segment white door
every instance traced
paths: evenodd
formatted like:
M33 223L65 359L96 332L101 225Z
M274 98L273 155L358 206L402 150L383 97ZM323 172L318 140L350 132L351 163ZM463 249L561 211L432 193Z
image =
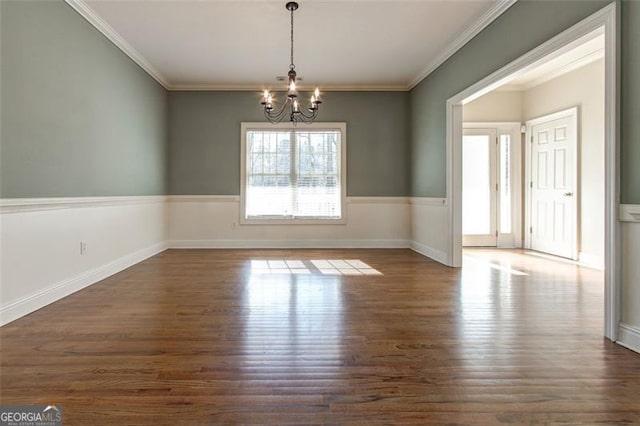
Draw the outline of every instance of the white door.
M577 109L572 109L534 120L528 123L531 150L530 185L530 218L529 225L531 249L577 260L577 174L577 158L576 154L577 140Z
M495 129L464 129L462 148L462 160L463 166L462 175L462 214L463 246L497 246L497 203L496 199L497 189L497 183L496 148L497 144L496 133Z

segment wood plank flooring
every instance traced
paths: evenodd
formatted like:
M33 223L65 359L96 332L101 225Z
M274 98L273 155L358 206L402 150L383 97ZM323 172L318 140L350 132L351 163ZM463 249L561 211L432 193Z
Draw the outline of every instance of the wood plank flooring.
M640 355L602 339L603 307L602 273L567 263L526 255L522 251L466 250L463 269L450 269L408 250L169 250L0 329L0 400L2 404L57 404L63 407L64 425L143 424L166 425L245 424L581 424L640 424ZM323 275L308 261L319 259L359 259L383 273L379 276ZM252 268L251 260L302 260L309 274L269 274Z

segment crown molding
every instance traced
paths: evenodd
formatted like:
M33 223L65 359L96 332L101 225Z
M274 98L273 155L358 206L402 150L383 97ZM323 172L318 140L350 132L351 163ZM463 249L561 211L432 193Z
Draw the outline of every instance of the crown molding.
M161 73L152 65L134 48L112 27L100 17L96 13L84 0L65 0L65 2L84 18L117 47L146 72L161 85L166 89L171 86Z
M265 84L248 84L244 85L232 84L171 84L165 88L170 91L257 91L262 92L267 85ZM326 85L321 85L322 92L357 91L378 91L382 92L389 91L408 91L409 87L405 85ZM300 87L299 92L312 91L312 88L307 89ZM281 90L273 89L276 91L286 91L286 85L283 85Z
M412 80L408 86L409 91L417 85L425 78L434 71L467 43L483 30L509 8L518 1L516 0L500 0L469 27L444 49L444 50L435 60L431 62Z

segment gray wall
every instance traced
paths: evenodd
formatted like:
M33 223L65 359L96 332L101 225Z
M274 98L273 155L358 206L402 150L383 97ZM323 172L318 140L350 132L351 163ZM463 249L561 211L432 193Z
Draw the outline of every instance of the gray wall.
M0 196L5 198L77 196L142 195L162 194L166 193L167 103L165 90L63 1L22 1L0 0L1 16L1 97Z
M412 153L412 196L446 197L446 152L445 133L446 117L445 104L447 99L497 70L606 5L609 1L600 0L584 1L552 1L520 0L461 49L411 91L410 98L412 117L411 123ZM635 173L636 180L640 172L627 170L631 164L629 159L622 164L622 184L626 202L640 201L640 189L631 195L628 190L630 173ZM631 26L639 27L640 23L636 12L632 17L629 13L623 18L624 24L623 31L628 39ZM638 112L639 98L625 95L626 114L632 111ZM634 141L625 136L622 141L623 150L627 152ZM637 76L637 52L634 59L635 67L626 66L627 71L634 71ZM635 164L640 163L640 149L635 148ZM638 4L631 5L625 2L624 9L638 9ZM628 42L622 54L630 56L630 47ZM630 130L624 129L623 134L628 134Z
M260 104L260 92L169 92L169 127L170 131L169 168L169 190L172 195L240 195L240 122L265 121ZM328 92L323 95L324 102L321 107L319 121L345 121L347 125L347 192L348 196L409 196L409 181L408 92Z
M621 139L621 203L640 204L640 2L636 0L624 0L622 4L622 39L621 43L622 55L621 67L622 79L621 86L622 90Z
M250 92L177 92L168 94L170 114L167 121L167 93L150 77L62 1L1 1L1 73L0 197L30 197L171 194L239 194L239 122L264 120L257 105L260 95ZM392 92L327 92L321 113L322 121L348 121L348 195L386 195L445 196L445 100L607 4L609 0L544 2L520 0L408 94ZM640 204L640 119L640 79L640 49L633 45L640 37L640 1L622 0L621 201ZM167 147L167 127L171 127L171 147Z

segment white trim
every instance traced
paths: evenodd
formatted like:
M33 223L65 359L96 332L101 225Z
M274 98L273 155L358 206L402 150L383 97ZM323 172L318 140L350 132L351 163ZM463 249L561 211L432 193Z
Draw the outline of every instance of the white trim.
M619 220L623 222L631 222L640 223L640 204L621 204L619 210Z
M577 24L545 42L498 70L460 92L449 99L452 103L466 104L496 89L505 85L516 76L522 75L582 44L587 40L605 33L605 61L611 42L611 37L606 36L605 22L608 18L608 10L614 4L610 4Z
M114 29L105 21L83 0L66 0L64 1L93 26L109 40L126 55L138 65L155 80L167 90L170 85L164 76L132 46Z
M483 30L513 5L518 0L499 0L494 5L444 49L440 55L434 60L429 63L409 84L408 89L411 90L430 74L434 71L467 43Z
M447 198L418 197L410 197L410 204L415 205L423 205L438 206L447 207Z
M26 198L0 199L0 214L12 213L28 211L40 211L71 208L88 207L94 207L110 205L142 204L147 203L162 203L167 200L167 196L162 195L160 196L112 196L90 197L67 197L45 198Z
M336 239L328 240L313 240L309 239L293 240L220 240L211 239L207 240L172 240L168 241L168 248L177 249L251 249L273 248L286 249L311 248L317 249L330 248L409 248L410 244L409 240L383 240L379 239L363 240L340 240Z
M604 57L604 49L600 49L570 63L562 67L529 82L519 86L511 90L526 91L540 85L546 82L554 79L601 59Z
M0 325L4 325L26 315L44 307L67 296L91 285L140 262L167 249L166 243L162 242L127 255L103 265L84 272L72 278L55 283L48 287L35 293L21 299L11 302L0 307Z
M500 91L525 91L551 80L555 79L576 69L580 68L598 60L604 58L604 48L600 48L596 50L585 54L581 57L568 64L547 73L530 81L520 84L516 84L508 83L498 89ZM582 38L580 43L585 43L603 35L605 31L597 31Z
M570 116L574 116L577 117L578 113L578 106L567 108L559 111L534 118L526 121L524 125L531 126L536 125L563 118Z
M240 195L170 195L166 197L168 202L224 202L235 203L240 202ZM412 199L411 197L403 196L348 196L345 202L352 204L366 204L370 203L383 204L410 204ZM432 199L435 200L440 200L444 201L444 199ZM438 205L442 202L438 201Z
M500 86L516 73L523 73L533 68L542 60L568 49L581 42L582 37L604 30L605 38L605 248L605 337L615 341L617 335L620 316L620 247L618 213L617 209L619 180L619 153L618 149L619 133L619 116L617 105L619 90L619 32L617 3L613 2L556 36L547 41L495 72L448 99L446 103L446 138L447 160L447 196L450 202L449 220L449 251L446 264L459 266L462 253L460 203L461 190L459 180L461 173L461 155L462 105L487 93Z
M415 241L410 241L410 249L422 255L434 260L438 262L446 265L447 261L447 254L441 251Z
M461 102L454 102L449 98L446 103L446 163L448 172L446 178L446 190L449 208L448 237L449 244L446 264L453 267L462 267L462 150L463 128L463 107Z
M605 298L604 335L613 341L617 340L618 325L621 319L621 294L622 290L621 269L622 256L620 234L620 224L617 220L617 209L619 201L620 175L619 145L620 137L620 118L618 107L620 88L620 74L619 61L620 55L619 26L618 3L613 3L599 11L598 18L604 26L605 36L605 161L605 239L604 247L605 259Z
M167 90L172 91L256 91L262 93L264 89L264 83L255 83L253 84L172 84L168 85ZM404 91L408 91L411 89L406 85L381 85L377 86L373 85L322 85L322 92L358 91L389 92ZM304 92L304 88L299 89Z
M570 258L577 261L579 259L578 254L578 243L580 208L578 205L580 182L578 171L580 167L579 161L578 140L581 134L578 121L578 107L576 106L532 119L525 122L526 129L525 138L524 160L525 166L525 182L533 182L532 167L532 128L537 125L564 118L570 118L570 124L573 129L574 137L572 148L574 153L573 176L574 187L573 191L576 195L572 197L572 204L574 215L571 246L572 246ZM533 209L532 204L532 197L530 185L525 185L524 224L525 229L529 229L533 226L532 213ZM524 244L524 248L531 249L532 243L531 239L532 235L531 232L525 232Z
M340 131L340 150L339 154L340 180L340 189L341 211L340 217L330 218L311 218L307 219L299 218L295 218L289 219L281 217L271 219L267 218L247 218L245 215L245 188L247 175L246 166L246 134L250 129L263 130L279 129L286 130L292 130L293 123L287 122L272 124L265 122L241 122L241 138L240 142L241 146L240 191L240 212L239 223L243 225L333 225L339 224L343 225L347 223L347 202L346 198L347 174L347 122L313 122L304 127L312 130L325 129Z
M486 129L511 130L514 130L517 126L518 134L520 131L522 123L518 122L494 122L490 121L484 122L471 122L463 121L463 128Z
M615 342L627 348L636 352L640 352L640 328L624 323L620 323L618 330L618 340Z
M380 204L410 204L410 197L402 196L351 196L346 199L347 203L352 204L367 204L371 203Z
M240 195L171 195L167 197L167 202L214 202L219 203L224 202L235 203L240 202Z

